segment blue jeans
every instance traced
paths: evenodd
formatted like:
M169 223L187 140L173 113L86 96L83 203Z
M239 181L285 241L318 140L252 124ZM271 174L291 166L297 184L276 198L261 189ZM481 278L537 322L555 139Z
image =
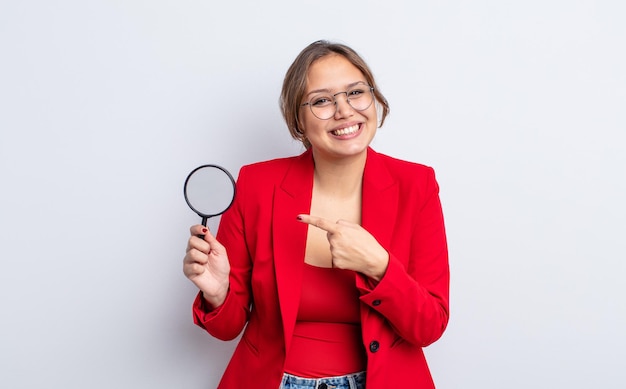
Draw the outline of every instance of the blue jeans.
M366 373L364 372L357 373L341 376L321 378L304 378L285 373L284 373L280 388L279 389L365 389Z

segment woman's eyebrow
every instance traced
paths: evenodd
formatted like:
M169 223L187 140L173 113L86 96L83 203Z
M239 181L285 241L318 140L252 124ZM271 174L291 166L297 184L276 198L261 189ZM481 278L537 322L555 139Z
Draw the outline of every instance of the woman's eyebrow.
M322 88L324 89L317 89L309 92L304 96L307 96L315 93L326 92L331 93L331 90L327 88ZM364 81L357 81L347 85L346 88L349 89L359 84L368 84Z

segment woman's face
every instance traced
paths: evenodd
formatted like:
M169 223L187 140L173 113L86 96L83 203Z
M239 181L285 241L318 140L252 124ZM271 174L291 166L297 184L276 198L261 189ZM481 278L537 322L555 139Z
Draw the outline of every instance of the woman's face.
M322 95L331 96L336 94L336 112L328 120L323 120L315 116L308 105L301 107L301 128L310 142L314 155L319 158L332 159L361 156L365 153L377 130L377 114L375 101L362 111L355 110L347 101L345 91L352 90L356 87L371 94L365 78L359 69L353 65L341 55L331 54L316 61L310 66L307 78L307 86L302 103L310 102L312 98ZM358 106L355 99L353 105ZM369 99L369 96L361 98Z

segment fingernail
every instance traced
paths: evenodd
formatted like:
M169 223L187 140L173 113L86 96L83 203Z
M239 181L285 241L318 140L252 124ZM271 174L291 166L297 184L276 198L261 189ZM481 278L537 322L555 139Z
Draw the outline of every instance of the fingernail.
M205 233L209 230L207 228L203 228L202 231L204 233Z
M302 216L298 215L297 214L297 218L296 216L297 220L301 221L302 220Z

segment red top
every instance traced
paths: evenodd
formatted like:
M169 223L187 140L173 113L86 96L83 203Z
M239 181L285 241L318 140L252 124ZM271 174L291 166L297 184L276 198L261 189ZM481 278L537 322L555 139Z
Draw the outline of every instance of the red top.
M367 360L361 336L359 291L356 289L354 272L346 270L320 267L305 264L300 302L291 345L286 360L285 371L296 376L314 378L343 375L366 370Z

